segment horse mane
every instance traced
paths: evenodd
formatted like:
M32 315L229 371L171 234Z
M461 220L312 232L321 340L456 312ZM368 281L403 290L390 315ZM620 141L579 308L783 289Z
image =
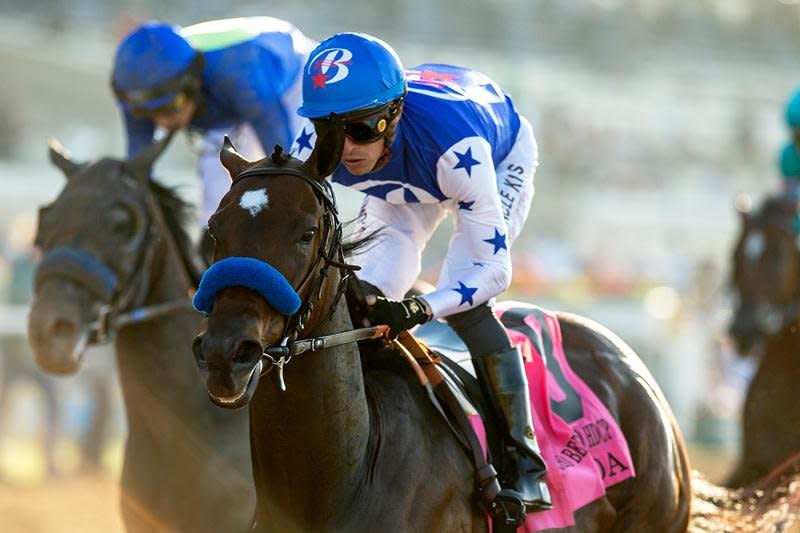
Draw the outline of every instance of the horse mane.
M343 253L346 259L370 248L373 243L380 237L385 227L381 227L365 235L355 238L351 235L347 236L343 241L342 246ZM354 224L356 219L343 223L344 227L348 228Z
M186 228L190 225L194 214L193 206L179 195L176 187L170 187L150 179L149 183L150 189L161 209L165 222L177 245L182 256L186 258L194 256L196 251Z

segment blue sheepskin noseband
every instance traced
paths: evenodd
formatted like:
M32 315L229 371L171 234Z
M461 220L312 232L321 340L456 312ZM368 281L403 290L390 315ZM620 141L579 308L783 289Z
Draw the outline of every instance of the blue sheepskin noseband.
M301 304L301 300L292 286L284 276L272 266L267 263L251 257L229 257L213 264L203 275L197 291L194 297L193 304L196 310L207 314L211 312L216 295L221 290L228 287L239 286L245 287L258 293L276 310L284 315L290 316L297 312Z

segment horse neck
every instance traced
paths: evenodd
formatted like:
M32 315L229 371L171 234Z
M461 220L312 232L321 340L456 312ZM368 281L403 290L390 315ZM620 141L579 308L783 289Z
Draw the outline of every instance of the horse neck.
M800 370L797 357L800 352L800 320L796 320L782 329L778 334L768 338L759 366L759 371L767 369L771 372L787 372L793 375L797 374Z
M134 426L138 423L150 426L153 432L164 430L168 433L180 425L191 423L193 419L177 420L180 416L198 410L208 402L202 383L198 378L191 350L191 338L199 329L199 317L191 311L180 310L157 318L125 327L118 332L116 340L117 359L125 404L130 425ZM137 306L146 306L188 298L190 283L174 243L169 239L157 239L146 277L148 285L143 292L147 295ZM165 403L170 407L170 417L179 425L170 425L167 421L155 427L154 412L163 412Z
M341 509L341 503L348 500L358 485L357 479L367 451L370 420L359 353L355 342L297 356L285 369L287 391L281 392L277 387L275 370L263 377L250 406L251 432L251 448L261 519L266 521L268 516L276 523L304 523ZM309 337L350 330L352 325L343 299L337 307L330 321L319 326Z

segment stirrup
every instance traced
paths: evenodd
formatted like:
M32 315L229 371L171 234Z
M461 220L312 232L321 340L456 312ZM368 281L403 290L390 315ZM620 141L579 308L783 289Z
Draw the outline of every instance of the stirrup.
M518 527L524 523L526 515L526 505L520 493L512 489L503 488L496 496L492 504L492 512L493 516L510 526Z

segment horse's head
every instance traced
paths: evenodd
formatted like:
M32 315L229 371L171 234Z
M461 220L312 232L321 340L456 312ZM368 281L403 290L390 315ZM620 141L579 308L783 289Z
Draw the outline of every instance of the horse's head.
M732 287L739 299L729 330L741 354L748 354L768 336L776 334L784 327L797 321L800 301L800 253L795 225L797 210L796 202L780 197L767 198L757 212L751 213L749 199L741 197L737 199L737 209L741 216L742 229L733 254Z
M341 128L330 126L326 132L320 131L315 150L305 163L283 154L278 146L271 156L255 162L244 160L227 140L220 154L221 161L232 177L232 186L209 221L209 230L214 240L214 263L204 276L195 299L195 306L208 314L207 330L195 339L193 349L212 401L223 407L235 408L247 405L258 383L265 348L281 345L314 328L332 307L340 294L339 276L328 267L341 265L341 230L330 186L326 179L340 162L343 139Z
M85 164L75 163L59 143L50 142L50 159L67 177L66 185L54 202L40 209L35 245L44 253L34 280L35 295L28 321L28 338L38 364L44 371L67 375L78 370L84 349L104 327L98 323L109 316L109 311L117 310L140 296L139 292L146 289L142 280L147 246L151 237L148 181L152 164L168 142L168 138L144 150L132 160L125 162L108 158Z

